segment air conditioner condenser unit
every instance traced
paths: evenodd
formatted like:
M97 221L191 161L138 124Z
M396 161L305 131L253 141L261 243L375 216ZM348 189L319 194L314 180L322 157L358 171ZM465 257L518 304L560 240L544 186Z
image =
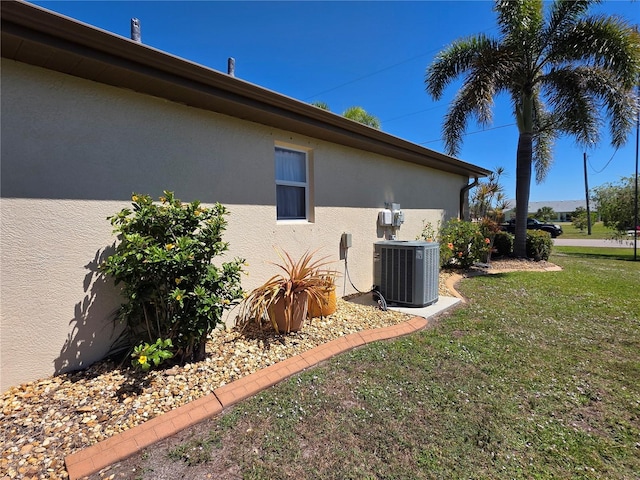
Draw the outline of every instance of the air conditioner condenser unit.
M439 270L439 244L434 242L410 241L382 241L374 243L374 284L388 304L395 304L414 307L423 307L437 302L438 298Z

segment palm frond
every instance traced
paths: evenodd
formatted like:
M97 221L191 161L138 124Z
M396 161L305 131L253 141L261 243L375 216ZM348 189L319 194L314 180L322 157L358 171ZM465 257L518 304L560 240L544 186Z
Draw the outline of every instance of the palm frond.
M549 8L549 13L546 27L543 34L545 38L553 42L553 39L558 38L573 27L576 23L588 10L591 5L600 2L592 0L572 0L570 1L560 1L552 2Z
M497 0L494 5L494 10L497 14L498 25L501 33L505 38L519 32L523 32L543 23L543 4L542 0Z
M482 34L455 41L438 54L436 58L426 70L425 77L425 85L427 93L432 96L434 100L440 100L445 88L454 80L475 67L478 61L484 58L491 57L490 52L497 47L497 42Z
M523 53L531 63L539 49L541 36L540 33L544 25L544 12L542 0L497 0L494 6L494 10L498 15L498 26L500 30L503 44L513 46Z
M445 151L450 155L456 156L460 151L462 143L462 138L467 128L467 123L471 117L475 117L480 124L488 124L491 120L491 107L493 104L493 98L487 104L487 99L472 98L475 93L472 88L464 88L456 94L445 116L442 128L442 134L444 138L445 146Z
M553 146L557 137L556 130L551 129L549 130L545 130L536 134L533 140L533 160L535 173L536 183L542 183L550 169L553 162Z
M555 39L553 46L550 50L549 57L556 65L578 61L582 64L602 68L616 75L622 88L629 89L637 80L637 76L640 69L640 38L632 25L622 18L611 16L597 15L580 20L574 27Z
M553 112L549 111L539 95L534 100L534 106L535 128L533 140L533 152L532 157L535 174L536 183L542 183L543 182L553 163L553 147L558 136L560 122L556 118Z
M562 119L561 130L576 137L579 143L590 146L599 141L599 130L607 119L613 145L618 147L624 144L634 123L637 103L637 96L633 90L622 88L617 80L617 76L607 69L590 66L580 66L572 68L557 69L545 77L545 87L550 103L558 116Z
M637 120L638 110L640 107L640 99L634 90L625 92L620 89L607 91L609 94L606 99L608 105L607 114L607 118L609 122L609 132L611 139L611 143L614 147L618 148L622 146L627 142L629 134Z
M344 117L363 124L377 129L381 128L380 120L375 116L367 112L363 107L357 106L353 106L346 109L342 114Z
M508 78L514 73L510 68L513 61L509 51L498 48L492 44L486 44L487 50L484 55L480 55L470 67L470 71L463 84L451 103L443 124L443 136L445 140L445 147L447 152L452 155L456 155L459 151L462 141L462 137L468 122L471 117L475 118L478 124L482 126L489 125L493 118L492 108L495 96L501 91L506 89L508 85Z

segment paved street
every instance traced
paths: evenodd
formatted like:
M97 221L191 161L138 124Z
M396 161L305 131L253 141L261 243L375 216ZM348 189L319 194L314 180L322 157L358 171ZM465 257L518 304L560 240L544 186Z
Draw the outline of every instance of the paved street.
M634 243L633 239L625 240L621 241L596 239L567 239L557 238L553 240L555 246L570 246L593 247L629 248L634 248ZM640 239L638 239L638 247L640 250Z

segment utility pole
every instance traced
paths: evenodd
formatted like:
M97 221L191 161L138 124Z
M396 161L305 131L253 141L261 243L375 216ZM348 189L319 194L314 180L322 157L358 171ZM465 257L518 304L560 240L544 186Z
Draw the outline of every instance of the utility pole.
M636 121L636 138L635 161L635 173L634 206L634 221L633 225L634 251L634 261L637 261L637 250L638 236L640 235L638 215L638 162L639 148L640 126L640 83L636 83L637 94L636 99L637 116ZM634 28L637 37L638 31L638 24Z
M638 216L638 163L640 128L640 110L637 111L636 132L636 138L635 161L635 170L634 213L633 236L634 234L634 261L638 260L637 259L637 249L638 237L640 234L640 230L638 230L639 223ZM640 85L637 90L640 94Z
M590 205L589 200L589 189L588 185L587 166L587 155L585 151L583 155L584 163L584 173L585 185L586 205L587 217L588 235L591 235L592 231L591 224Z

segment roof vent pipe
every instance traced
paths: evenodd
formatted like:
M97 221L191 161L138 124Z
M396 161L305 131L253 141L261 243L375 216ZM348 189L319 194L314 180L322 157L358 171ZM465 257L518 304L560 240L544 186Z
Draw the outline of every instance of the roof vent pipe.
M141 34L140 21L136 18L131 18L131 39L136 42L141 43Z
M233 77L235 77L235 60L233 57L229 57L228 60L228 74Z

